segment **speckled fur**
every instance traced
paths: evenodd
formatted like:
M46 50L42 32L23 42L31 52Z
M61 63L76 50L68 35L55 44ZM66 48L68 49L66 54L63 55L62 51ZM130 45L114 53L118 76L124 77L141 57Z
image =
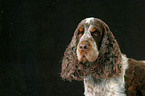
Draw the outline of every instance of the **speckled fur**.
M102 20L95 18L88 18L83 20L82 20L76 29L74 33L74 35L70 43L66 49L64 55L62 62L62 66L61 75L62 78L70 81L75 80L81 81L84 80L85 92L84 94L87 96L145 96L145 61L138 61L127 57L121 53L119 46L115 38L109 28L107 24L105 24ZM96 60L93 62L86 61L85 63L79 62L78 58L77 57L77 48L79 41L77 34L78 36L78 29L82 24L86 24L86 26L90 26L90 24L94 24L95 26L100 27L100 29L103 35L102 36L101 43L97 41L95 41L97 45L99 53ZM82 39L84 38L83 36Z
M124 55L122 55L122 63L123 67L122 68L122 72L120 76L119 77L115 77L106 79L101 79L95 78L90 75L88 76L84 79L85 93L84 92L85 96L126 96L125 93L125 84L124 77L126 68L127 70L128 64L128 58Z

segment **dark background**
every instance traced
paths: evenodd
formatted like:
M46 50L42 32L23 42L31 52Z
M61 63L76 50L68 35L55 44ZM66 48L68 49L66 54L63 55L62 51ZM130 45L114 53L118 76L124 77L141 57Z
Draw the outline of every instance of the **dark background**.
M107 23L115 36L120 46L122 52L128 56L137 59L145 59L145 2L137 0L118 0L114 1L108 0L60 0L4 0L0 2L1 11L0 12L1 16L0 17L0 96L82 96L84 90L83 86L83 82L73 81L74 82L63 81L60 76L61 68L61 62L65 49L70 42L74 31L78 23L83 19L87 17L96 17L101 19Z

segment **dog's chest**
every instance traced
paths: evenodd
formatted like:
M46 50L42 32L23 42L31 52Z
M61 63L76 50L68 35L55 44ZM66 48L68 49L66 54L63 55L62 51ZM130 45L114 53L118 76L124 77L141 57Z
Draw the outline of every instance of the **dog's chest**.
M88 76L88 77L84 79L85 93L84 92L85 96L126 96L124 93L124 87L123 82L119 81L117 81L119 80L115 78L107 79L100 79L102 80L98 79L95 79L90 76Z

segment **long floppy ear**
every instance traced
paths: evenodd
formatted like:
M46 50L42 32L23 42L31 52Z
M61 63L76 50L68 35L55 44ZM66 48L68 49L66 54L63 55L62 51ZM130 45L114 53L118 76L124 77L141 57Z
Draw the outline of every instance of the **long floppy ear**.
M96 78L108 78L118 76L121 74L122 69L122 65L121 61L122 63L121 59L122 61L121 52L119 46L112 33L107 25L103 22L102 22L104 26L104 34L101 45L99 52L99 55L95 63L92 64L91 69L91 74Z
M77 42L78 42L76 38L76 34L74 34L74 35L71 42L67 48L66 49L64 53L64 58L63 56L62 64L61 77L64 79L66 79L70 81L74 79L75 80L82 80L85 75L84 68L85 70L84 66L85 67L84 65L78 62L76 52Z

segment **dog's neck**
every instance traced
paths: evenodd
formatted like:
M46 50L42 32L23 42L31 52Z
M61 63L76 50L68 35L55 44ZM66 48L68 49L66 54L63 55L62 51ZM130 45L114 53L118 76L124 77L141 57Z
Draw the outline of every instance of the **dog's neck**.
M126 68L127 70L128 64L128 58L124 55L122 53L122 65L123 63L122 71L121 75L119 77L115 77L107 79L100 79L94 78L90 75L85 78L84 79L85 95L86 96L126 96L125 93L125 84L124 77Z

